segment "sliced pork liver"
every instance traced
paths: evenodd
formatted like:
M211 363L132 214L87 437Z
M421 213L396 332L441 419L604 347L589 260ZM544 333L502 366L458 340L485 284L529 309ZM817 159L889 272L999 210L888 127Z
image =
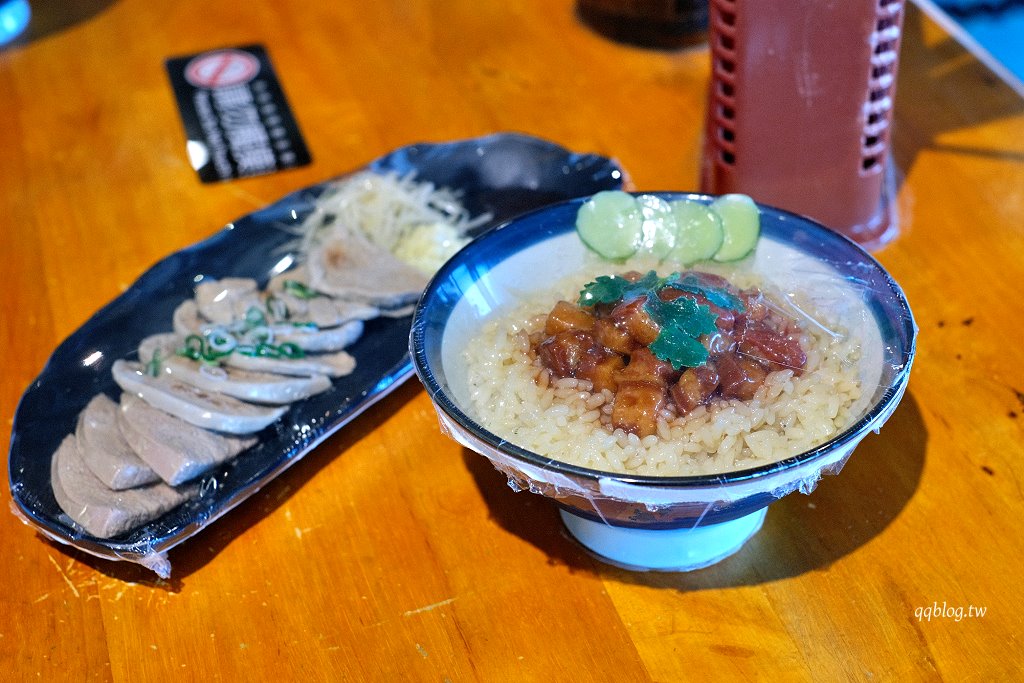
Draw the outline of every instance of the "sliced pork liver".
M288 408L262 406L246 403L224 395L206 391L185 383L165 374L154 377L145 372L140 364L117 359L112 366L112 376L125 393L135 394L154 407L176 416L187 422L202 428L238 435L251 434L260 431L280 418Z
M343 350L338 353L310 355L300 358L277 358L250 356L234 353L224 357L224 362L229 366L252 371L297 376L326 375L333 377L341 377L352 373L356 365L355 359Z
M388 250L373 244L368 240L354 234L342 240L338 239L330 241L314 249L310 254L307 266L313 288L339 298L364 302L383 308L398 308L416 302L428 281L428 276L399 260Z
M283 325L274 325L274 343L279 344L287 342L295 344L305 352L311 353L340 351L356 341L362 334L364 327L364 323L358 319L329 329L313 329Z
M290 318L297 321L309 321L322 328L335 327L354 320L368 320L376 317L381 313L377 307L364 303L335 298L315 291L310 282L309 273L305 266L299 267L272 278L267 287L268 292L285 303ZM309 298L300 298L289 291L286 282L295 281L312 290L316 295Z
M174 334L158 334L145 339L139 346L139 356L144 361L149 361L155 353L159 353L161 372L205 391L223 394L245 401L273 405L286 405L325 391L331 387L331 381L326 375L294 376L256 372L218 366L211 366L177 355L175 351L182 345L181 337Z
M336 301L326 298L318 299L324 304L314 306L316 315L310 316L300 313L292 315L292 308L288 308L289 317L284 321L271 322L270 328L274 336L274 343L291 342L308 352L331 352L340 351L358 339L363 330L363 321L380 315L379 309L354 302ZM172 318L174 332L183 337L193 334L201 334L218 324L200 315L198 304L193 300L186 300L176 308ZM299 326L292 323L313 323L311 327Z
M126 489L158 481L160 477L134 452L121 433L117 421L118 405L103 393L93 398L80 415L76 432L76 444L86 466L106 487L116 490Z
M51 485L57 502L73 521L92 535L101 538L108 538L119 535L162 515L192 498L199 491L197 486L174 488L161 482L119 491L108 488L86 466L78 449L75 437L69 434L63 441L53 456L51 464Z
M237 319L244 319L249 308L255 306L262 310L262 306L256 281L248 278L224 278L219 280L205 279L195 287L195 299L200 315L215 323L228 324Z
M237 438L215 433L195 426L169 414L152 407L136 395L127 392L122 394L120 409L118 414L119 426L126 440L137 454L168 484L177 485L199 476L215 466L229 460L256 443L256 438Z

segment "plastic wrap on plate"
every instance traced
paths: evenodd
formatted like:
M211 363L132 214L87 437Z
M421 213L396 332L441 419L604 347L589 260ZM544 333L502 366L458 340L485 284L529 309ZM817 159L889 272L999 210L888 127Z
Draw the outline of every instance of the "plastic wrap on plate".
M223 516L412 374L408 353L409 315L398 314L367 320L359 338L343 350L356 362L315 392L288 386L286 392L305 391L314 395L287 404L280 419L274 411L256 411L273 421L262 430L258 422L220 422L220 428L257 429L240 454L204 464L204 473L176 492L161 488L160 504L143 510L156 518L134 527L131 519L83 504L83 497L70 494L64 502L94 533L73 522L58 502L51 481L53 457L67 437L76 433L79 417L89 402L104 394L116 404L123 396L111 373L116 362L139 360L138 344L151 335L169 332L189 317L179 307L193 297L196 282L233 277L263 288L298 262L296 229L319 206L318 199L331 185L326 183L297 192L268 207L236 221L206 241L167 257L141 276L126 292L104 307L56 349L40 375L26 391L16 412L9 457L9 478L14 512L44 535L101 557L139 562L166 578L172 570L166 552ZM556 201L622 186L623 172L612 160L595 155L574 153L549 142L517 134L501 134L440 144L417 144L397 150L361 169L380 174L392 173L452 190L472 217L488 216L486 222L473 221L470 238L520 213ZM199 355L214 352L227 338L220 335L207 349L198 343L191 351ZM275 345L275 355L294 356L295 341ZM167 468L173 478L193 465L177 461ZM66 464L69 479L82 473L71 457ZM220 446L207 444L202 451L207 458ZM267 338L251 341L267 352ZM257 333L249 328L235 332L239 337ZM141 382L146 374L140 366L136 377ZM135 381L132 392L147 390ZM176 405L164 396L163 408ZM64 454L76 455L71 442ZM249 416L251 410L228 406Z
M858 246L806 218L761 206L761 237L753 254L733 264L701 263L691 269L721 274L742 287L756 286L768 292L773 304L819 338L835 343L837 357L853 377L846 379L820 375L819 397L846 382L852 389L831 430L792 451L757 452L746 444L724 460L688 436L678 441L651 436L652 445L669 455L654 466L644 458L599 460L594 451L638 453L642 439L583 421L581 408L574 412L564 407L575 399L537 401L529 383L538 384L515 358L515 335L506 328L529 331L529 316L547 313L558 299L569 298L596 275L657 269L663 277L679 266L635 258L612 262L600 260L581 242L574 225L582 201L571 201L526 215L490 233L448 262L433 280L416 312L411 340L416 371L432 395L442 429L461 444L486 456L508 479L510 487L549 497L573 515L608 526L650 530L697 529L751 517L775 500L796 491L811 493L822 475L838 473L867 431L878 431L897 406L906 388L915 348L916 326L903 292L879 264ZM796 401L784 427L795 432L815 421L809 406ZM712 197L659 193L663 198L710 202ZM721 448L747 436L735 431L716 445ZM812 378L824 364L813 358L805 375ZM730 408L726 403L700 408L709 414ZM490 363L497 367L492 377L478 368ZM522 272L558 275L523 278ZM594 444L610 443L602 450Z

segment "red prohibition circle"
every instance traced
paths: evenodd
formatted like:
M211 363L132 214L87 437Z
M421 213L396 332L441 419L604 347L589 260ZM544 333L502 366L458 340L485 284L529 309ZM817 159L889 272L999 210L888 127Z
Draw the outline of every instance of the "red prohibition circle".
M229 49L204 53L194 58L186 65L184 73L186 80L195 86L205 88L217 88L231 86L249 82L259 73L260 67L259 59L250 54L240 50Z

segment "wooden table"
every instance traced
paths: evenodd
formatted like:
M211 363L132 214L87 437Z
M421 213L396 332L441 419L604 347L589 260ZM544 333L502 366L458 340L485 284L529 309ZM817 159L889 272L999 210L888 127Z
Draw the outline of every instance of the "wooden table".
M545 499L512 491L490 465L440 434L430 402L416 380L409 381L233 512L170 553L174 575L166 582L136 564L107 562L44 540L11 514L0 515L0 678L29 680L449 680L910 679L991 680L1018 675L1024 666L1023 533L1024 337L1024 102L918 10L909 7L902 50L894 142L903 233L877 256L905 289L922 332L907 397L879 435L869 435L839 476L825 479L811 496L793 494L771 507L765 526L739 553L712 568L688 574L634 574L598 563L569 539ZM580 25L568 0L327 2L65 2L65 17L38 6L33 41L0 52L0 337L0 409L5 439L19 397L57 344L155 261L297 188L334 176L404 144L516 130L619 159L639 189L695 189L708 64L706 51L656 52L616 45ZM313 154L314 163L297 170L221 184L201 185L186 158L183 133L162 61L169 57L249 42L267 46ZM946 605L947 615L926 619L921 609Z

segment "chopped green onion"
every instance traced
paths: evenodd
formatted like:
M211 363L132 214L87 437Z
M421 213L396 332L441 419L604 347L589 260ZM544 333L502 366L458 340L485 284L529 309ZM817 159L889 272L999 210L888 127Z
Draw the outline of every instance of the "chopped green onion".
M280 357L280 354L274 345L261 342L253 344L245 344L237 347L235 350L244 355L254 357L268 357L275 358Z
M300 281L292 279L284 280L283 286L284 291L300 299L307 300L323 295Z
M211 340L195 334L188 335L185 339L183 347L176 350L177 355L197 361L208 363L215 363L218 359L231 353L237 347L237 341L228 333L214 335Z
M290 342L274 345L274 329L268 325L267 317L258 306L250 306L245 315L244 321L238 321L227 326L220 325L212 326L205 330L203 335L191 334L185 337L182 347L176 350L175 354L208 364L217 364L220 358L235 352L252 357L282 358L295 359L302 358L306 355L299 345ZM272 316L282 313L287 316L287 308L282 300L270 296L267 301L267 312ZM308 322L290 322L291 327L315 331L319 329L318 325ZM155 376L159 371L159 360L154 356L146 370Z
M177 354L181 356L186 357L192 360L199 360L203 357L205 349L205 341L203 337L195 334L190 334L185 338L183 347L177 350Z
M281 354L283 356L287 358L303 358L305 354L302 348L296 344L291 342L286 342L281 344L277 347Z
M225 330L221 329L214 329L206 334L207 348L207 355L211 354L228 355L237 345L237 339L231 334Z
M155 349L152 357L145 367L146 374L152 377L159 377L161 366L160 349Z
M276 346L268 343L259 342L254 344L242 344L236 347L235 351L243 355L251 357L281 358L296 359L302 358L306 355L300 346L290 342L286 342Z
M273 332L271 328L265 325L259 325L247 331L242 338L243 342L249 345L265 344L269 344L273 343Z
M248 327L255 327L257 326L266 325L267 321L265 316L259 308L255 306L251 306L247 311L245 315L245 321Z
M287 318L289 314L289 311L286 303L282 300L272 295L268 295L265 304L267 312L274 320L283 320Z
M265 342L258 342L255 346L255 355L262 357L267 357L276 358L280 355L275 346Z

